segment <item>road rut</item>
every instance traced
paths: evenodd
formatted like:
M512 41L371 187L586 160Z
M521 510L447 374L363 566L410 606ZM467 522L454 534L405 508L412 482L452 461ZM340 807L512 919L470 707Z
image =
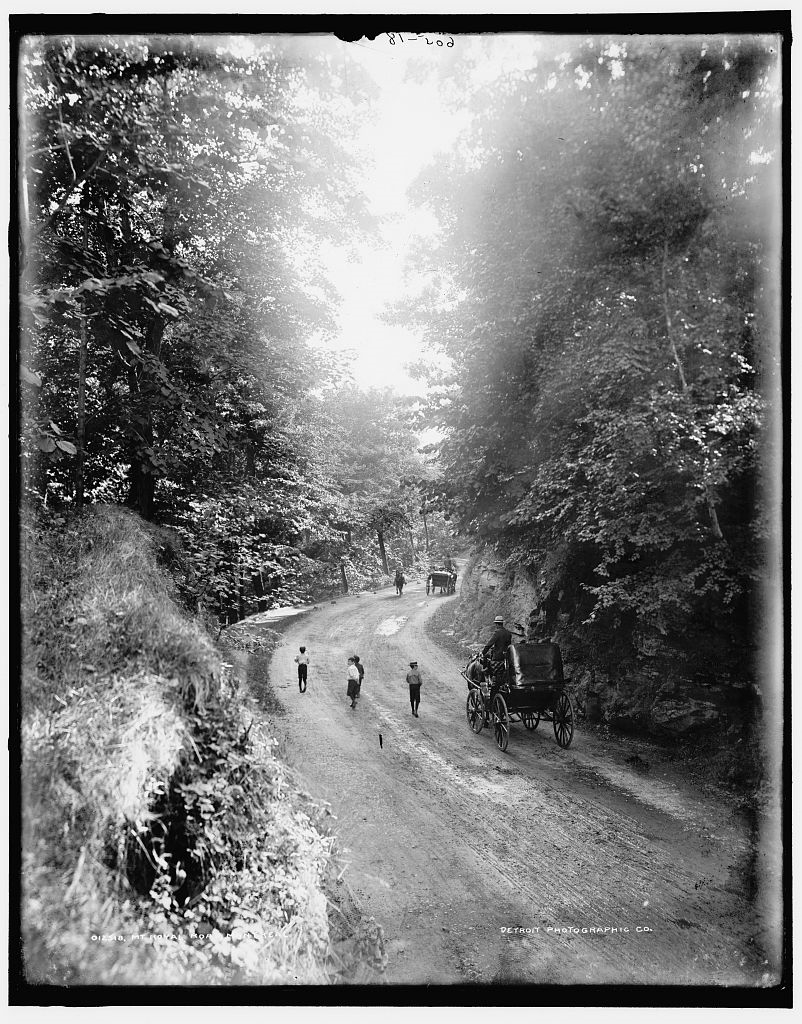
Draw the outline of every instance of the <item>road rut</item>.
M691 787L663 764L649 773L627 765L628 745L577 732L568 751L558 748L549 722L532 732L513 724L506 754L497 749L490 729L474 736L466 724L462 664L425 634L424 622L448 597L430 596L417 584L398 597L393 590L345 598L323 605L288 626L270 664L270 686L285 712L275 720L291 765L314 798L330 802L346 863L345 876L363 909L384 927L391 983L440 984L475 982L768 985L778 981L771 950L778 929L771 891L777 879L776 859L725 802ZM346 698L346 658L356 651L367 669L358 708L352 711ZM420 718L411 716L405 674L413 656L419 663L423 679ZM300 695L293 657L302 643L311 655L308 691Z

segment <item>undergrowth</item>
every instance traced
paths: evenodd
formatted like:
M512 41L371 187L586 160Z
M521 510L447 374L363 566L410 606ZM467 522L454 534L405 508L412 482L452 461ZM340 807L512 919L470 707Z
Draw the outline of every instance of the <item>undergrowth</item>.
M333 839L326 829L325 812L299 799L274 751L275 741L239 682L204 631L181 610L178 590L158 561L161 532L121 509L100 506L70 520L22 521L23 602L22 745L23 818L22 933L25 978L32 984L322 984L340 980L343 968L331 948L324 881L331 870Z

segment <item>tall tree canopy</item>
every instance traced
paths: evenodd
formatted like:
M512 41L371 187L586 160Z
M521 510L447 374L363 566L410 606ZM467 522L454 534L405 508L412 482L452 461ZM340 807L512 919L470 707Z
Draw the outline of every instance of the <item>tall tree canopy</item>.
M322 232L342 237L355 230L354 211L364 210L352 160L334 139L344 112L330 112L324 125L320 97L310 93L323 69L293 61L291 52L258 52L239 59L225 46L205 40L41 39L28 47L24 62L26 131L21 154L28 358L43 368L45 405L54 422L72 433L83 456L78 460L88 479L77 481L73 465L62 488L79 490L108 479L109 450L116 447L127 476L128 500L146 516L152 515L160 480L196 479L200 464L211 460L220 472L234 470L233 460L218 455L242 453L252 473L265 421L275 416L277 402L298 391L310 366L323 373L307 344L311 336L332 326L313 246ZM39 425L38 448L59 451L60 437L46 418ZM75 423L76 387L88 406L82 423ZM82 349L64 378L65 348Z
M125 501L147 518L157 516L180 531L194 560L194 593L242 614L249 594L276 600L303 597L304 543L338 559L350 530L378 535L401 522L387 477L391 466L399 496L402 475L389 419L372 438L395 449L386 466L365 464L356 521L343 509L354 493L345 458L332 478L321 440L309 426L323 424L337 391L342 415L328 433L346 433L348 367L324 348L334 330L337 299L319 255L324 242L353 252L373 226L352 145L374 88L359 66L345 59L334 62L313 40L180 37L40 37L24 39L21 54L20 232L25 482L34 503L79 507L89 500Z
M778 100L776 47L771 39L641 40L574 39L540 54L531 67L472 97L476 116L450 163L422 174L415 195L438 212L442 226L439 244L419 251L416 264L428 271L426 287L412 310L432 346L450 357L454 374L434 391L431 413L440 425L441 500L464 531L496 543L511 561L537 571L545 605L572 648L623 670L637 662L665 675L677 671L719 674L739 667L768 524L755 497L764 405L759 386L778 353L775 287L777 223L769 218L777 193ZM697 664L681 667L689 651Z

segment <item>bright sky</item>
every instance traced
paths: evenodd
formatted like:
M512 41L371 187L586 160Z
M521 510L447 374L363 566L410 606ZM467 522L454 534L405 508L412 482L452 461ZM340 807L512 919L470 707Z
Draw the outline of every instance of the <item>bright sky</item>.
M415 55L414 44L404 53L399 45L391 46L384 36L372 41L340 45L349 47L349 54L363 64L381 90L377 106L378 121L364 126L359 145L364 154L366 171L364 187L374 213L385 219L381 234L356 262L346 262L342 253L332 247L324 252L331 277L343 296L338 347L355 350L354 374L358 384L369 387L390 385L402 393L424 393L425 386L408 375L405 365L421 356L421 340L411 329L386 324L380 319L383 307L403 297L406 254L412 237L417 233L432 234L437 228L436 220L424 211L412 209L405 195L409 185L438 150L448 149L467 120L467 114L455 118L444 106L433 78L423 84L403 84L407 58ZM446 55L436 51L431 59Z
M411 328L387 325L380 318L384 306L403 298L406 255L413 236L437 233L437 222L433 215L411 207L405 193L420 171L442 152L448 151L471 120L468 106L455 115L446 106L434 72L448 66L464 48L481 49L482 58L474 73L477 79L492 81L513 68L530 67L539 49L548 44L545 36L499 34L480 37L456 36L453 47L430 45L421 38L391 44L387 36L336 45L349 48L349 56L360 61L381 90L376 106L379 121L366 125L360 140L366 170L364 186L374 212L387 219L380 235L356 263L346 262L341 253L332 248L324 253L331 277L343 295L338 347L355 350L354 374L360 386L393 386L401 393L425 394L425 384L410 377L405 367L422 354L422 341ZM408 60L423 57L430 62L432 74L423 81L404 82Z

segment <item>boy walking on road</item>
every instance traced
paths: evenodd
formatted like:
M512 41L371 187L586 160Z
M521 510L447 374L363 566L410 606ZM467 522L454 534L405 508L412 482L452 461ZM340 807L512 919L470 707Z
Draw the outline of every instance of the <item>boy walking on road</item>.
M360 660L360 656L354 654L353 656L359 675L357 690L357 701L361 692L361 687L365 672L364 667Z
M409 694L412 713L415 717L419 717L418 713L418 709L420 701L420 692L422 681L420 673L416 661L409 662L410 670L406 676L406 680L409 686Z
M309 662L309 656L306 652L306 647L302 645L299 649L299 654L294 657L298 667L298 678L299 690L302 694L306 691L307 681L307 674Z
M353 709L356 705L356 699L358 695L359 677L358 669L353 657L348 657L347 690L347 695L351 702L349 706Z

